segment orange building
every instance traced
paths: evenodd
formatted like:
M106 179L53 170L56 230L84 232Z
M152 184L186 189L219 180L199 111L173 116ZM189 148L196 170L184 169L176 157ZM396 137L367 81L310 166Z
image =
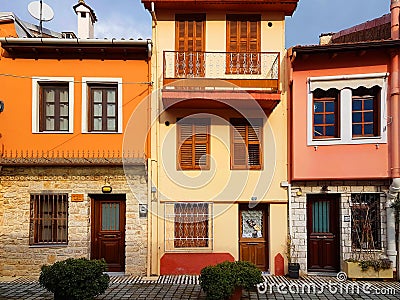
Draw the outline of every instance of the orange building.
M1 112L0 117L0 187L0 275L6 276L25 275L38 275L41 265L70 257L105 258L111 271L138 275L146 273L147 259L147 189L146 176L149 103L146 97L151 90L150 61L152 45L150 40L138 40L94 39L94 24L97 19L93 10L83 0L74 6L78 22L78 38L72 33L58 33L44 29L41 37L37 26L23 22L10 13L2 13L0 24L0 87ZM132 130L127 134L128 124L132 114L136 114Z
M356 250L365 247L377 257L389 257L395 267L397 254L395 244L394 216L390 204L399 191L398 180L398 123L399 113L397 105L399 80L398 75L398 57L399 41L398 32L390 31L399 24L399 3L392 5L392 13L379 18L333 34L321 35L321 44L313 46L297 46L289 49L288 56L291 66L290 76L289 159L289 171L291 182L291 198L289 208L289 231L296 248L297 260L304 272L336 272L342 269L343 261L353 257ZM370 229L361 243L358 237L364 234L358 224L367 214Z

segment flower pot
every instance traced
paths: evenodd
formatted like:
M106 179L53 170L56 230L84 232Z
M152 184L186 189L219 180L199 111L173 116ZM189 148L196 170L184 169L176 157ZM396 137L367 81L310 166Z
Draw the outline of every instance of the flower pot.
M236 287L233 294L231 295L229 299L232 300L240 300L242 295L242 288L240 287Z
M69 296L62 296L56 291L54 294L54 300L67 300L74 299L73 297Z
M288 266L288 274L289 278L298 279L299 277L300 264L298 263L289 263Z
M343 271L348 275L346 276L350 279L392 279L393 277L393 268L385 269L381 269L377 271L376 271L371 267L364 271L361 268L358 262L352 262L344 261L343 264Z

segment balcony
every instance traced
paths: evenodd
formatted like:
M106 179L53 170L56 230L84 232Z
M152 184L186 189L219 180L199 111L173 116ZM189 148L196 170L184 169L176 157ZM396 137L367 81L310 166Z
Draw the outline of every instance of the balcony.
M280 99L279 85L280 73L280 52L274 52L192 52L164 51L163 80L163 102L166 107L173 105L183 100L193 99L223 100L244 100L249 93L264 108L273 108ZM179 103L179 107L196 107L204 106L208 107L213 106L212 103L202 100L201 104L198 100L197 103L186 103L186 106L182 106L184 103Z

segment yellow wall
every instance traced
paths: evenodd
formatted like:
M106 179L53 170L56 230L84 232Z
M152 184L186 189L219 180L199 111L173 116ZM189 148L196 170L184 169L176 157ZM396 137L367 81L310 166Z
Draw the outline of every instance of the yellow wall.
M163 106L160 93L152 98L153 132L158 132L152 136L152 156L156 162L152 163L150 180L157 190L152 196L153 212L150 221L152 225L151 269L150 273L159 274L159 261L166 248L164 241L166 232L164 216L165 202L176 201L213 201L215 211L224 211L214 215L213 248L207 252L227 252L233 255L235 259L239 259L239 246L238 241L239 219L238 202L248 202L255 195L258 201L270 204L269 231L269 258L270 272L275 273L273 259L278 252L285 256L284 247L287 235L287 191L280 187L280 181L287 181L287 121L286 90L281 80L280 88L283 92L281 101L269 116L263 132L263 170L259 171L254 170L250 171L230 170L230 133L228 125L211 124L211 141L210 154L213 158L210 171L178 171L176 162L177 156L176 119L194 113L209 113L227 119L238 116L231 110L171 109L161 113ZM152 67L155 95L163 86L163 51L175 51L175 17L173 12L156 11L157 25L153 22L153 37L154 49ZM280 78L282 80L285 73L284 58L284 13L262 13L261 34L261 52L280 52L281 65ZM208 12L206 16L206 32L205 51L226 52L226 25L225 16L227 12ZM164 121L169 121L170 125L166 126ZM272 27L268 27L268 22L272 22ZM196 248L193 252L200 252ZM221 196L220 191L225 191Z

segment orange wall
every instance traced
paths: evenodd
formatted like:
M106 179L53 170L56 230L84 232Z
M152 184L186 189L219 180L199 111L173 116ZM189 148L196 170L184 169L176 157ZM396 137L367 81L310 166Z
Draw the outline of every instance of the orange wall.
M349 145L340 145L318 146L315 150L314 146L307 146L307 77L331 76L371 73L388 73L387 54L383 53L375 53L370 56L366 55L339 54L336 59L317 55L304 58L297 57L294 63L293 78L291 140L291 180L329 179L364 179L385 178L389 177L388 144Z
M149 67L147 62L142 60L138 61L129 60L125 61L113 60L106 61L96 60L86 60L14 59L0 57L0 73L17 75L22 77L13 77L0 75L0 98L5 104L4 112L0 113L0 143L5 151L50 151L89 151L121 151L124 134L112 133L105 134L99 133L82 133L81 125L82 119L82 77L113 77L122 78L123 83L131 83L122 85L123 101L123 132L131 115L141 101L146 101L149 90ZM57 77L74 77L74 133L53 134L45 133L32 133L32 76ZM147 131L147 104L137 121L136 133L131 135L130 150L142 156L145 149L144 141L142 137ZM141 84L133 82L142 82Z

